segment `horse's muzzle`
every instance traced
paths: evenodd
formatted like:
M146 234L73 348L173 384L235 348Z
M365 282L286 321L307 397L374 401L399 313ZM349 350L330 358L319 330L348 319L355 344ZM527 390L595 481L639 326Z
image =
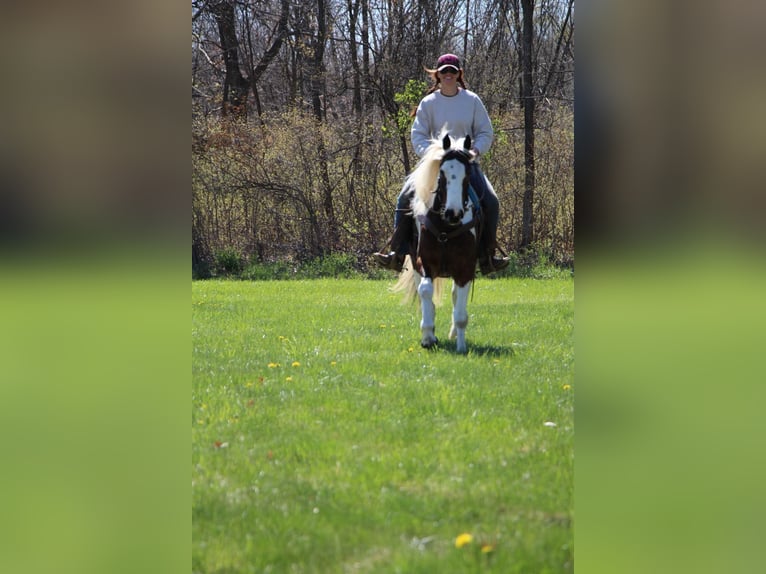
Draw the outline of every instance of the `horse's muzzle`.
M444 218L447 223L451 225L456 225L460 224L464 215L464 211L462 209L458 210L451 209L447 209L444 214Z

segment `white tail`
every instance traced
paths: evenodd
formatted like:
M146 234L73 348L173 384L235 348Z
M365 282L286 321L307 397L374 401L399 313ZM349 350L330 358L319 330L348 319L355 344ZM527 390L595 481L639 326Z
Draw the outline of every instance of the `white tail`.
M417 299L418 295L418 289L422 276L415 270L411 257L407 254L402 272L400 274L398 280L391 289L392 292L398 292L403 293L403 304L411 303ZM443 296L448 279L440 278L433 279L434 291L433 301L436 306L440 306L442 302Z

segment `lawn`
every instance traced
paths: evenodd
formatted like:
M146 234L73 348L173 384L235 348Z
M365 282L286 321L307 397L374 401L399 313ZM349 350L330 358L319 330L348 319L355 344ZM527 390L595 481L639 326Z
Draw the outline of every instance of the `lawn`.
M543 279L479 279L469 306L468 355L458 355L447 335L450 321L448 296L437 312L438 349L421 350L418 307L400 304L401 296L388 291L394 280L328 279L304 281L200 281L192 283L192 570L201 573L275 572L384 572L429 573L474 572L520 573L573 572L574 376L572 278Z

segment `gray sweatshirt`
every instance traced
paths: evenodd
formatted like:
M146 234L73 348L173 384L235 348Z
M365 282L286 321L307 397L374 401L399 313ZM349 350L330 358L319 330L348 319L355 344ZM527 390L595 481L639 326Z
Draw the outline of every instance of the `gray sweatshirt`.
M488 151L494 139L494 134L490 119L483 103L477 94L471 91L460 88L456 96L444 96L438 90L423 98L418 106L414 122L411 129L411 139L415 152L421 158L431 143L431 139L438 137L443 127L447 126L451 138L459 138L470 135L473 142L471 146L483 154Z

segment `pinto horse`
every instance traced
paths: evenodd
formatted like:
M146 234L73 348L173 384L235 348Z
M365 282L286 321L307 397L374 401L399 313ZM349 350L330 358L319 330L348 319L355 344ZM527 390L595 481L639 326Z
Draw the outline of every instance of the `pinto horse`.
M474 156L470 153L471 137L453 141L444 131L440 137L435 139L405 182L405 186L412 186L415 192L411 204L416 224L416 235L411 243L411 249L399 278L393 290L405 293L405 300L414 301L416 293L420 300L422 316L420 326L422 334L421 347L430 348L439 343L435 333L435 305L440 302L445 281L452 278L452 322L448 338L456 338L456 350L460 353L467 352L465 332L468 321L467 303L476 268L479 214L469 195L469 175Z

